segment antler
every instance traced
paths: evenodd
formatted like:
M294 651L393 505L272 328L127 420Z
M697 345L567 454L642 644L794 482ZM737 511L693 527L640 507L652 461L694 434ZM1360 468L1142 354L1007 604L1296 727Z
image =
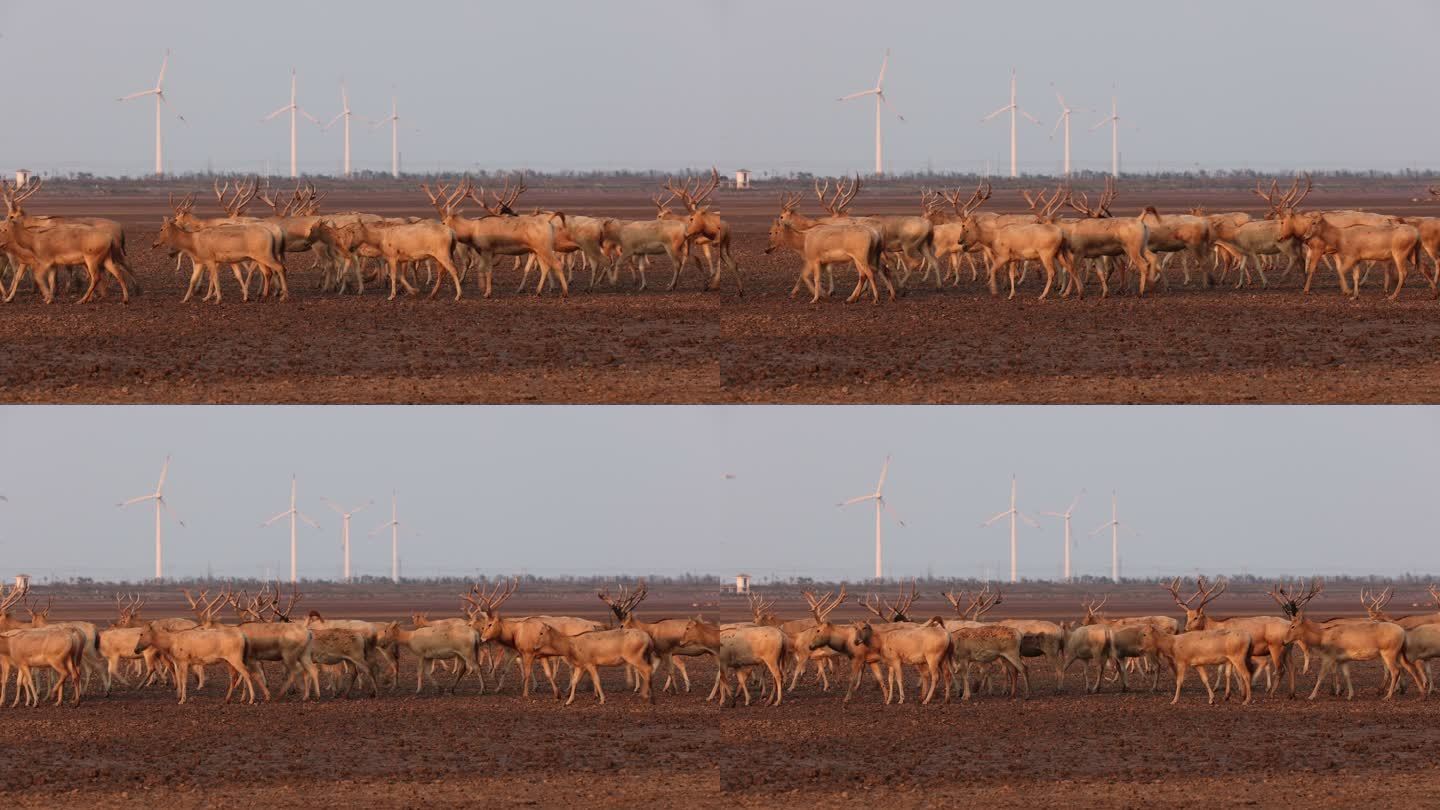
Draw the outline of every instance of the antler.
M910 608L919 594L914 579L912 579L910 594L905 594L902 582L899 590L896 603L890 604L882 599L881 602L890 614L889 620L894 622L903 621L908 621L908 615Z
M962 608L964 591L948 591L941 594L955 611L958 616L964 617L968 608Z
M1294 595L1282 584L1276 584L1267 593L1278 603L1285 614L1293 618L1299 615L1302 608L1310 601L1323 592L1323 581L1316 577L1311 580L1305 593L1298 595Z
M781 192L779 196L781 204L781 211L782 215L795 212L801 202L803 195L798 192L791 193Z
M890 620L882 609L884 607L883 603L875 593L871 592L860 602L861 606L869 611L879 618L888 621Z
M812 592L806 591L802 594L809 604L813 616L818 624L823 624L833 610L847 599L846 586L842 584L839 594L832 598L832 592L828 592L818 599Z
M969 609L972 620L979 621L981 617L1003 601L1003 593L998 589L990 593L988 584L972 603Z
M752 618L756 624L760 624L774 604L774 600L766 600L761 596L755 593L751 593L746 595L752 614Z
M1393 587L1388 587L1378 595L1375 595L1366 589L1362 589L1360 597L1363 605L1366 607L1367 613L1374 614L1380 612L1390 601L1393 597Z
M830 180L826 180L822 187L818 180L814 181L816 195L822 207L833 216L844 216L849 206L862 186L861 178L857 174L847 189L844 179L837 180L835 184L835 192L827 199L830 187Z
M3 198L6 205L8 215L15 216L24 214L21 203L39 191L44 182L43 178L35 178L22 188L8 181L0 181L0 194Z
M232 192L230 180L225 181L223 187L218 179L214 181L213 189L218 203L229 217L234 218L242 215L247 207L258 192L258 178L253 178L249 181L236 181ZM231 194L227 201L226 197L227 193Z
M468 178L458 183L453 192L448 186L437 181L434 192L432 192L428 184L421 182L420 187L425 193L438 214L443 218L452 216L458 207L458 203L466 196Z
M5 593L4 586L0 584L0 614L4 614L18 602L25 597L29 588L22 588L18 586L12 586L8 594Z
M518 586L518 579L513 578L507 582L497 583L493 589L488 591L483 587L478 585L472 586L473 598L468 595L464 598L482 612L491 615L514 593Z

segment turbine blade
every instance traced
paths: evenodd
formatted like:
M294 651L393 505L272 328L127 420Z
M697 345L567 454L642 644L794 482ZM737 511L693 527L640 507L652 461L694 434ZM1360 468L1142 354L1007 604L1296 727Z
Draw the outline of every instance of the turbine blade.
M1011 106L1008 104L985 116L981 120L982 123L990 120L1001 114L1010 110Z
M297 515L300 519L314 528L321 529L321 526L307 515L297 511Z
M1065 120L1065 116L1063 115L1058 117L1054 126L1049 136L1052 140L1054 138L1064 120Z
M888 98L882 93L878 93L877 96L882 103L893 113L900 122L905 122L905 119L888 100Z
M161 492L167 476L168 470L168 465L170 462L170 457L167 455L162 465L162 471L160 475L156 490L157 494Z
M343 111L335 116L327 123L322 126L322 131L328 130L333 125L344 117L345 113Z
M156 497L153 493L149 495L136 497L117 504L117 507L124 507L145 501L153 499Z
M882 466L882 471L877 485L876 492L878 493L882 491L888 472L888 468L890 461L890 456L887 455Z
M1087 534L1092 536L1112 526L1115 523L1113 521L1102 524Z
M344 511L342 507L333 501L323 496L320 499L323 503L336 512L343 515Z
M1017 110L1021 116L1022 116L1038 126L1043 126L1042 122L1027 112L1023 110Z
M163 82L168 64L168 59L171 51L168 48L165 53L157 80L156 88L157 90L163 86Z
M1063 96L1056 87L1055 91L1057 99L1061 105L1062 109L1069 109ZM1054 86L1052 83L1052 89Z
M185 523L163 498L157 498L158 501L164 511L182 527L185 527Z
M382 530L389 528L393 525L398 525L398 523L394 521L389 521L376 527L369 532L367 536L373 536Z
M316 125L321 126L320 121L303 108L297 108L298 113Z
M1099 129L1109 123L1110 123L1111 119L1106 119L1101 121L1089 128L1091 132Z
M1039 528L1039 523L1034 518L1022 512L1017 511L1017 515L1026 523L1035 528Z
M837 507L842 507L866 501L875 499L877 496L873 494L870 495L855 497L837 504Z
M292 513L288 510L278 514L261 524L262 527L266 527L281 519L289 516Z
M266 122L273 119L281 114L290 110L292 106L288 105L287 104L261 119L262 122Z
M117 101L123 101L130 100L141 97L154 94L157 92L153 89L149 90L137 92L117 98Z
M1009 516L1012 513L1008 510L994 516L981 524L981 527L988 527L1001 519Z
M840 97L836 100L841 101L849 100L868 95L876 94L878 91L874 88L867 90L854 93Z
M1083 489L1081 493L1076 496L1069 507L1066 511L1067 515L1073 512L1076 507L1085 493Z
M882 499L880 502L882 509L892 517L901 527L905 527L906 523L894 509L890 506L888 502Z
M877 79L877 89L883 86L883 82L888 66L888 60L890 53L890 49L887 48L882 59L882 64Z

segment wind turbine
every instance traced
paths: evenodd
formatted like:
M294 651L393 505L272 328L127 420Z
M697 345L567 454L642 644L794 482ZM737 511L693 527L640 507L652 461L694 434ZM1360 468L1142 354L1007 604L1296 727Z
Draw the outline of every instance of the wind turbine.
M1070 122L1072 113L1076 111L1089 111L1084 108L1070 108L1062 95L1056 88L1056 96L1060 104L1062 112L1049 137L1053 140L1055 133L1063 123L1064 131L1064 139L1063 176L1068 178L1071 174L1071 131Z
M320 122L308 112L298 106L297 101L296 78L296 71L292 68L290 103L281 107L262 119L262 123L267 122L286 112L290 112L290 178L298 178L297 157L297 114L302 115L316 125L320 127Z
M1121 119L1118 115L1118 105L1116 96L1112 94L1112 114L1091 127L1092 132L1109 123L1112 130L1112 176L1118 179L1119 175L1118 146L1118 126Z
M1063 579L1067 582L1071 581L1072 575L1071 554L1072 550L1071 527L1071 518L1074 510L1085 493L1084 489L1076 496L1068 508L1063 512L1055 512L1045 511L1040 514L1062 518L1064 525Z
M333 510L342 516L343 579L348 584L351 580L351 557L350 534L350 522L353 515L373 504L373 500L368 500L364 503L347 511L343 507L327 498L321 497L322 501Z
M319 525L309 517L298 510L296 502L297 488L296 478L292 474L292 483L290 503L289 509L274 516L260 525L267 527L282 518L289 517L290 521L290 581L293 585L298 581L297 570L297 533L296 518L302 519L316 529L320 529Z
M163 176L162 110L162 106L167 102L164 94L163 83L170 53L167 48L156 83L153 88L141 91L117 98L121 102L152 95L155 97L155 176Z
M869 95L875 96L875 176L883 175L882 124L882 106L890 107L883 90L883 81L885 76L890 50L886 49L876 84L873 88L853 93L839 98L841 102ZM906 120L892 106L891 110L902 123Z
M1111 528L1112 538L1112 582L1116 583L1120 582L1118 545L1118 532L1122 526L1138 537L1140 534L1118 520L1117 495L1112 490L1112 519L1093 530L1089 535L1093 536L1107 528Z
M1018 107L1016 85L1016 71L1012 68L1010 83L1010 99L1008 104L998 109L981 119L982 124L1007 111L1010 113L1010 174L1012 178L1018 177L1017 150L1017 114L1022 115L1027 119L1038 126L1042 126L1041 122L1028 113Z
M376 527L369 534L373 536L385 528L390 528L392 537L392 583L399 584L398 540L398 532L401 524L398 520L398 511L396 494L392 491L392 516L390 520Z
M167 454L163 464L161 474L154 492L125 501L116 505L121 508L131 505L153 499L155 506L155 580L160 581L163 577L162 510L170 514L181 527L185 526L184 522L171 510L163 495L163 488L166 478L170 458Z
M883 573L882 512L889 511L900 527L904 527L905 523L890 507L883 494L883 489L891 457L887 456L884 462L878 483L873 493L849 499L836 506L842 507L866 501L875 501L875 580L881 580Z
M343 176L347 178L351 177L351 149L350 122L353 115L348 100L348 92L346 86L343 81L341 86L342 104L342 110L329 122L322 127L322 131L327 130L337 122L343 120Z
M980 525L982 528L990 526L999 520L1008 517L1010 525L1010 583L1018 583L1017 560L1018 551L1017 534L1017 519L1023 520L1032 526L1038 528L1038 524L1034 519L1018 510L1016 504L1017 485L1015 476L1013 474L1009 509L994 516Z
M372 126L372 130L388 122L391 126L392 142L392 177L397 179L400 177L399 166L398 131L399 118L396 97L392 96L392 110L390 115L377 121Z

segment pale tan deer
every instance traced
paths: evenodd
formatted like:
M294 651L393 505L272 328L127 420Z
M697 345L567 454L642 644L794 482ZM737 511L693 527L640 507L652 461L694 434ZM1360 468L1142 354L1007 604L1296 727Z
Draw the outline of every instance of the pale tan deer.
M666 187L673 195L681 200L687 209L685 235L703 253L709 272L708 290L720 290L722 272L728 269L734 278L737 293L743 294L743 283L731 249L732 232L728 223L706 203L719 184L718 171L713 168L709 180L703 186L697 177L693 189L688 180L677 188L672 181L667 181Z
M1087 195L1065 193L1065 203L1082 215L1080 219L1058 223L1065 233L1074 262L1099 259L1102 267L1097 273L1102 289L1102 297L1109 294L1109 265L1112 257L1124 257L1137 272L1139 294L1144 296L1148 281L1155 271L1156 255L1148 249L1149 230L1146 221L1154 208L1147 208L1139 217L1114 217L1109 210L1118 195L1113 177L1107 176L1104 188L1095 204L1091 204ZM1121 290L1128 288L1125 273L1126 265L1121 262ZM1083 272L1080 278L1083 285Z
M1236 675L1241 685L1244 705L1248 705L1252 698L1251 674L1249 661L1252 639L1244 630L1204 630L1175 635L1165 633L1153 626L1141 627L1142 643L1145 648L1169 662L1175 674L1175 691L1171 703L1178 704L1186 673L1192 668L1197 670L1208 695L1208 703L1215 704L1215 692L1205 668L1210 665L1227 665ZM1225 681L1227 697L1229 692L1229 678Z
M718 668L715 687L711 695L718 694L719 705L724 706L728 697L732 706L736 704L740 693L744 695L746 706L750 705L751 698L746 679L746 670L762 665L771 676L770 705L780 705L783 699L784 685L782 673L782 660L787 647L786 635L779 627L752 625L727 628L695 618L688 621L682 634L682 642L703 648L715 656ZM738 680L738 689L732 689L729 682L732 676Z
M1204 577L1197 577L1197 592L1186 599L1181 598L1179 591L1181 580L1177 577L1167 585L1162 585L1186 614L1184 631L1230 629L1248 633L1252 640L1251 658L1268 658L1273 676L1266 693L1273 694L1279 685L1280 676L1289 673L1289 694L1293 697L1295 693L1295 673L1289 661L1288 620L1272 616L1259 616L1220 618L1206 613L1205 608L1227 590L1228 583L1222 579L1208 586Z
M1327 673L1338 666L1345 683L1347 700L1353 699L1354 690L1349 665L1355 661L1381 660L1386 672L1385 700L1391 699L1399 683L1402 672L1410 674L1421 694L1425 691L1422 679L1405 656L1406 630L1398 625L1388 622L1371 622L1363 624L1348 624L1327 628L1305 617L1304 606L1323 591L1323 583L1317 579L1312 580L1305 593L1291 593L1284 585L1277 585L1267 592L1279 605L1290 621L1286 639L1288 643L1303 642L1322 659L1315 686L1308 699L1314 700L1318 695Z
M598 668L602 666L629 666L639 675L641 687L640 698L654 704L651 680L654 671L651 662L655 642L643 631L628 629L596 630L570 636L549 625L542 623L534 642L536 648L551 648L556 650L571 667L570 691L564 705L571 705L575 700L578 683L584 674L589 674L599 704L605 704L605 695L600 681Z
M642 581L632 590L621 586L619 599L612 597L606 588L597 593L598 598L610 609L622 627L644 631L650 635L654 643L655 652L666 671L666 680L660 691L667 691L673 687L678 691L679 684L675 677L677 670L683 680L685 693L691 690L690 678L680 657L690 657L707 654L707 650L696 645L686 645L681 641L689 619L663 619L652 622L642 621L634 616L635 608L648 596L648 590Z
M208 272L213 299L217 303L221 301L218 273L220 264L236 265L252 262L259 267L262 275L262 299L268 287L270 276L275 276L278 282L279 300L284 301L289 297L283 260L283 246L273 226L258 224L228 224L192 230L167 216L164 220L153 247L170 246L192 258L195 269L182 302L188 302L202 273ZM238 281L246 287L238 267L234 267ZM248 301L248 293L242 293L242 298Z
M302 701L309 699L312 687L318 700L320 692L318 671L311 652L312 634L306 623L295 623L290 620L291 611L303 595L293 584L288 603L284 609L279 607L280 590L278 582L273 590L264 590L251 600L243 601L232 594L227 595L226 601L235 611L241 622L236 627L246 636L249 659L254 662L269 661L281 662L288 676L277 694L283 698L298 679L302 687ZM255 669L261 683L266 682L263 668L257 665ZM270 612L269 620L264 615L266 611Z
M245 701L251 704L255 703L255 684L249 668L247 639L241 631L232 627L200 627L179 631L167 631L161 623L152 621L145 625L137 642L137 651L153 647L163 652L173 664L172 671L180 704L185 704L188 698L188 674L192 667L224 663L229 673L229 684L224 701L229 703L238 682L245 687ZM269 701L269 693L263 683L259 685L265 699Z
M72 684L72 704L78 704L81 690L80 671L85 642L81 633L73 628L51 627L52 628L20 629L0 632L0 704L4 699L4 691L11 667L17 670L17 694L12 706L17 705L23 693L27 705L37 706L40 700L33 679L32 668L47 668L55 672L56 680L47 697L53 693L57 707L64 701L64 686L67 681Z

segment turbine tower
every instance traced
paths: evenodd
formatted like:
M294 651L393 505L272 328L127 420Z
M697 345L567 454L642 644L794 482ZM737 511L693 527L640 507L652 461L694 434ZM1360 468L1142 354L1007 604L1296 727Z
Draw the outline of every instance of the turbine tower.
M351 509L347 510L330 499L322 497L322 501L333 510L342 516L343 581L347 583L351 582L352 577L351 570L350 522L353 515L373 504L373 500L368 500L364 503Z
M1037 126L1041 126L1041 122L1025 111L1020 109L1017 102L1016 77L1016 71L1012 68L1010 83L1010 90L1009 103L981 119L982 124L1007 111L1010 113L1010 178L1018 177L1017 148L1017 114L1022 115Z
M1016 503L1017 488L1016 479L1013 474L1009 509L994 516L980 525L983 529L1008 516L1010 527L1010 583L1018 582L1017 560L1018 554L1017 531L1017 520L1023 520L1033 527L1038 527L1038 523L1034 519L1018 510Z
M155 97L155 167L154 171L156 176L163 176L162 106L167 102L164 94L163 83L170 53L167 48L156 83L153 88L120 97L116 100L121 102L152 95Z
M1118 514L1117 495L1112 491L1112 519L1090 532L1091 537L1107 528L1111 529L1112 539L1112 582L1119 583L1120 579L1118 544L1118 531L1123 527L1138 537L1139 533L1119 521Z
M377 121L372 126L372 130L388 122L391 126L392 142L392 177L398 179L400 175L398 141L398 124L400 119L398 115L398 108L396 98L392 95L392 110L390 115Z
M146 501L154 501L155 509L155 581L161 581L163 576L162 510L170 515L181 527L185 526L184 522L178 518L170 508L164 497L163 488L166 478L170 457L166 455L155 491L149 494L131 499L116 505L121 508Z
M351 177L351 143L350 122L353 115L348 100L348 92L346 86L343 81L341 86L342 104L342 111L321 128L326 131L338 121L343 121L343 175L346 179Z
M392 583L399 584L398 531L402 524L398 520L397 495L392 491L392 516L390 520L378 526L369 533L372 537L385 528L391 529L392 545L391 564L392 572Z
M1067 178L1071 177L1071 114L1076 111L1089 111L1084 108L1070 108L1062 94L1056 88L1056 96L1060 104L1062 112L1049 137L1053 140L1056 131L1063 125L1064 130L1063 147L1063 176Z
M293 585L298 582L297 569L297 529L296 522L297 518L303 520L316 529L320 529L319 525L309 517L298 510L296 502L297 488L296 478L292 474L292 483L290 503L289 509L274 516L260 525L267 527L282 518L288 517L290 524L290 581Z
M836 506L842 507L867 501L875 501L875 579L880 580L883 576L882 512L889 512L899 525L904 528L905 524L884 499L883 489L891 457L887 456L884 462L878 483L873 493L849 499Z
M1084 489L1076 496L1068 508L1063 512L1042 512L1043 515L1058 517L1063 520L1064 529L1063 580L1069 583L1072 579L1072 568L1071 559L1072 551L1071 518L1074 510L1085 493Z
M298 178L297 155L297 114L302 115L316 125L320 127L320 122L307 111L299 107L297 102L296 73L292 67L292 73L290 95L290 102L263 118L261 122L267 122L286 112L290 112L290 175L291 179Z
M1119 175L1118 142L1118 126L1121 119L1118 115L1118 105L1116 96L1112 95L1112 114L1091 127L1091 131L1097 130L1107 124L1111 124L1112 134L1112 176L1118 179Z
M889 107L902 123L905 119L889 103L884 94L883 83L890 53L889 49L886 49L876 84L873 88L853 93L839 98L839 102L871 95L875 96L875 176L883 176L882 121L883 114L882 106Z

